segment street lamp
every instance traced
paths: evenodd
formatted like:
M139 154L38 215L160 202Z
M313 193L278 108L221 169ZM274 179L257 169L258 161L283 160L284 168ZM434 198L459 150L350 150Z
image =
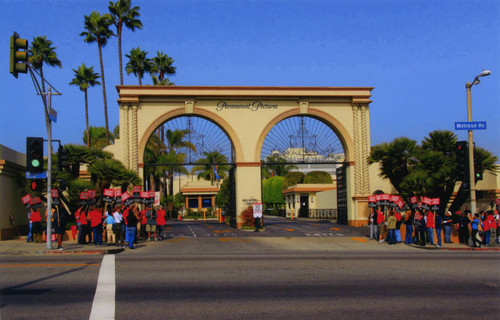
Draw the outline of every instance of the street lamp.
M470 199L471 204L470 206L471 212L473 215L476 211L476 193L474 173L474 153L473 134L473 130L468 130L468 144L469 166L469 177ZM491 70L483 70L480 74L475 77L472 83L468 82L466 83L467 101L467 121L470 122L472 121L471 100L471 90L472 86L480 83L479 77L482 77L491 75Z

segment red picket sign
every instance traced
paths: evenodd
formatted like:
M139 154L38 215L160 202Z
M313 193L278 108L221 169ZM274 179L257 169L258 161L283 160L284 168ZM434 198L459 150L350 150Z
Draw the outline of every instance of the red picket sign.
M121 197L122 193L121 189L115 189L114 192L116 198Z
M51 189L51 194L52 198L57 198L59 197L58 190L56 189Z
M370 203L374 203L378 200L376 200L376 196L370 196L369 195L368 200Z
M23 205L24 203L25 205L30 202L31 198L32 197L28 194L26 195L23 197L22 198Z
M109 197L113 198L111 197L114 197L114 189L104 189L103 194L103 196Z
M96 196L96 190L88 190L88 198L90 199L94 199Z
M84 191L80 192L80 200L87 200L89 199L89 195L88 192Z
M138 186L133 186L132 191L133 193L137 193L141 192L141 188L142 189L140 185L136 185Z

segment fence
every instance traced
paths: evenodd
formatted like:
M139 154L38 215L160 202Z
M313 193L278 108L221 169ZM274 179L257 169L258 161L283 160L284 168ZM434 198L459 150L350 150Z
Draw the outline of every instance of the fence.
M337 209L309 209L308 218L317 219L326 219L334 221L337 221L338 218L337 213Z

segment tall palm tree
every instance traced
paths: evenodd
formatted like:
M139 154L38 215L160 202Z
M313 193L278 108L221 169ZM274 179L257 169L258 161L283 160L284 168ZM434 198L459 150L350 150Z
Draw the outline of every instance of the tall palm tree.
M130 53L125 55L130 60L126 65L126 70L127 74L133 74L138 77L139 81L139 85L142 85L142 79L145 73L152 73L155 67L151 59L147 58L147 52L140 49L140 47L138 47L131 49Z
M86 132L88 133L89 131L88 102L88 98L87 93L89 87L97 85L101 85L99 81L96 80L101 77L96 73L94 73L93 66L87 68L83 62L82 65L77 68L79 69L73 69L75 76L69 84L78 86L83 93L84 91L85 105ZM87 147L90 147L90 136L91 135L87 134Z
M129 29L133 31L137 28L138 29L142 29L143 25L141 21L137 18L140 16L139 9L137 6L131 7L131 0L119 0L114 3L110 0L108 8L114 20L114 24L117 28L118 46L119 65L120 71L120 85L123 85L123 77L122 54L122 46L121 44L123 23Z
M43 64L53 67L58 66L56 67L62 68L61 60L60 62L55 51L56 47L54 47L52 41L48 40L46 36L38 36L33 38L33 40L29 49L29 62L33 68L39 70L42 84L42 90L45 94L45 85L43 69Z
M108 132L109 132L107 105L105 82L104 69L102 55L102 47L106 46L109 38L115 35L109 28L113 21L112 15L108 14L101 15L98 11L94 11L88 16L84 16L84 27L86 31L81 32L80 35L84 37L84 42L89 43L97 42L99 53L99 57L101 73L104 107L105 118L106 138L109 144L110 141Z
M165 73L167 75L175 75L176 71L176 67L173 66L174 60L166 54L162 53L164 52L157 51L157 56L152 59L152 61L154 64L155 68L155 72L159 72L158 77L159 82L160 82L164 81L165 77ZM167 77L168 83L170 83L170 82ZM173 85L173 83L172 83L168 85Z

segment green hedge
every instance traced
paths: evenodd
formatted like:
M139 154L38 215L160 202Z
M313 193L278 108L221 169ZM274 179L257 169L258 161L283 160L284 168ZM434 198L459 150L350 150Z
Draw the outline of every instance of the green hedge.
M333 179L331 177L327 172L323 171L310 171L305 177L303 183L306 184L329 184L333 183Z
M305 176L305 174L301 172L290 172L285 175L283 183L283 189L286 189L290 186L298 184L303 183Z

